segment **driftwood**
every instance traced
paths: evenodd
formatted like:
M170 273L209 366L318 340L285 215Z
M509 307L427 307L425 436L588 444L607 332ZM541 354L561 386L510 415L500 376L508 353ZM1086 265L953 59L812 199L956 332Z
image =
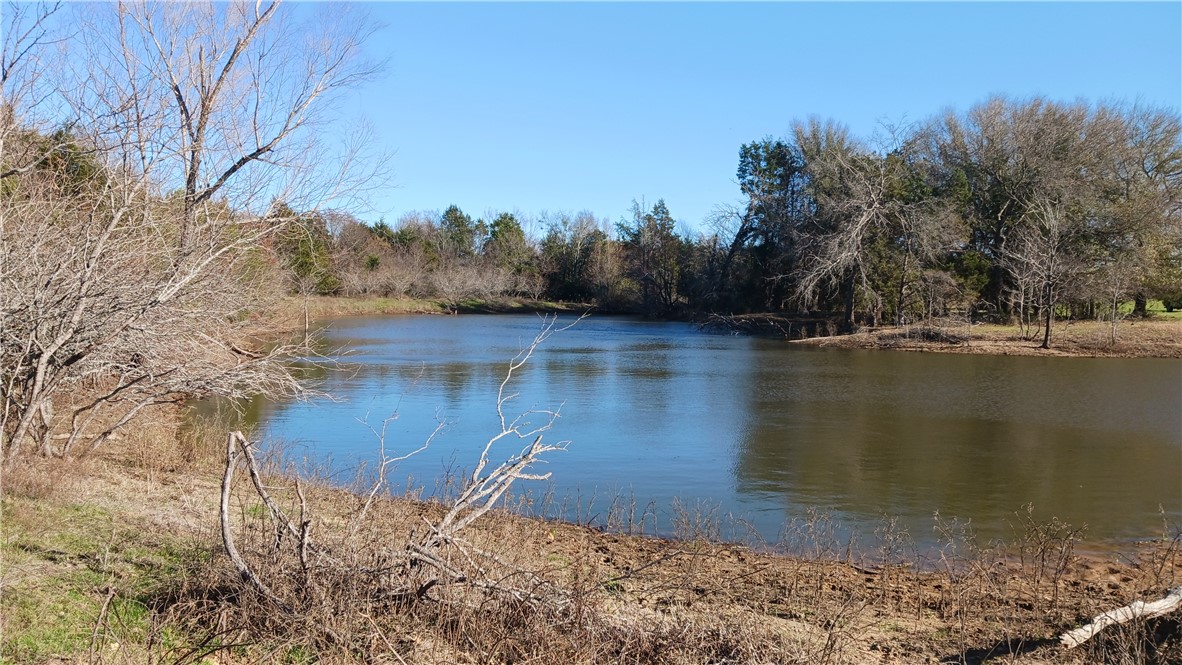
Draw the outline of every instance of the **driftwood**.
M1074 648L1088 641L1102 630L1112 625L1118 625L1138 618L1145 619L1160 617L1182 607L1182 587L1177 587L1170 590L1166 596L1160 600L1148 603L1139 600L1122 607L1098 615L1089 623L1081 627L1063 634L1060 638L1060 643L1067 648Z

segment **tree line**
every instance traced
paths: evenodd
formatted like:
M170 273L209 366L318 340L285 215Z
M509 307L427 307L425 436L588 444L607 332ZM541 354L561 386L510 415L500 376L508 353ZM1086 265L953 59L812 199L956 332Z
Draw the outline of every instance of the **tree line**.
M1169 309L1182 306L1182 130L1177 112L1128 103L1058 102L1041 98L1018 100L996 97L970 108L861 139L833 120L796 121L789 137L760 139L740 147L737 174L741 205L718 208L704 234L683 232L662 199L650 207L634 201L629 215L613 223L588 213L545 215L531 221L503 211L475 220L453 205L442 213L409 213L392 226L383 222L370 226L331 213L302 218L281 253L293 268L294 287L347 295L409 295L450 299L505 295L577 301L654 316L681 316L707 312L771 312L835 318L846 331L861 325L899 325L948 315L1016 323L1049 339L1054 317L1115 318L1130 300L1135 314L1145 314L1148 298L1160 298Z
M364 224L350 215L331 210L302 215L279 201L272 210L277 216L294 220L274 242L276 262L286 271L287 288L293 292L351 296L383 296L433 298L454 304L466 299L513 297L592 303L611 310L640 311L652 315L675 315L686 307L685 293L678 289L678 257L693 244L675 234L675 222L662 200L648 210L633 203L633 221L613 223L589 213L544 213L532 219L517 212L495 212L475 219L453 204L441 213L416 211L405 214L395 223ZM526 228L542 230L540 234L528 233Z

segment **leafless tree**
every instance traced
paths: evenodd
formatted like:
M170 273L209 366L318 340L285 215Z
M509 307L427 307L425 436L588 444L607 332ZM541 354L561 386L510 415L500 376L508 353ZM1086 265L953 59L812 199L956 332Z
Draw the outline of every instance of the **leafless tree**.
M796 124L796 142L803 156L815 205L798 231L798 258L795 277L797 298L807 301L823 288L840 291L844 304L844 328L852 329L855 303L859 296L874 303L873 311L881 310L882 288L875 284L870 247L878 238L900 251L901 277L896 289L897 323L902 323L907 289L920 280L920 263L947 250L961 239L956 220L934 199L911 202L896 194L900 182L908 176L910 147L896 134L881 142L876 150L867 149L850 138L843 128L814 122Z
M1079 254L1077 245L1080 234L1066 203L1055 197L1044 195L1036 198L1028 207L1029 213L1026 222L1018 227L1015 236L1004 249L1003 263L1013 274L1022 276L1021 282L1029 287L1033 302L1042 318L1043 331L1042 348L1050 348L1051 334L1056 309L1069 289L1075 286L1082 270L1088 265Z
M1122 317L1120 306L1133 292L1137 273L1130 263L1122 261L1115 255L1098 269L1095 280L1094 291L1104 295L1108 312L1110 324L1109 345L1115 345L1117 337L1118 322Z
M858 289L870 290L865 248L869 235L877 228L889 224L890 214L886 192L888 174L872 156L856 154L844 145L816 142L814 151L809 148L806 164L816 183L817 213L801 230L797 283L798 297L811 299L819 288L840 288L845 309L844 328L848 330L853 326L854 305Z
M23 15L28 25L5 31L4 115L0 122L0 225L0 289L3 382L2 449L6 461L30 451L63 456L92 449L148 406L190 395L298 394L304 389L283 362L298 349L252 343L251 312L262 310L274 286L265 244L287 220L264 217L276 197L308 211L326 200L341 200L368 175L357 171L357 146L332 151L318 136L321 109L334 93L369 77L377 68L361 58L360 47L373 28L345 13L315 28L293 25L277 2L220 4L172 3L82 5L76 8L79 30L62 44L61 59L50 63L42 31L49 10Z

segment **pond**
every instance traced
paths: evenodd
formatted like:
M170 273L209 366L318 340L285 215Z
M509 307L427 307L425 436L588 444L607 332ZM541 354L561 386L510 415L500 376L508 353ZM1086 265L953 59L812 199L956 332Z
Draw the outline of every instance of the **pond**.
M817 509L833 517L841 533L859 532L864 543L889 516L923 548L936 544L934 515L969 522L979 539L1012 538L1017 516L1030 504L1037 520L1056 518L1086 530L1088 544L1120 546L1176 527L1182 514L1182 360L1018 357L824 349L765 339L703 334L690 324L595 316L550 337L518 374L506 415L560 407L560 417L545 435L549 441L570 441L567 450L550 454L540 471L553 473L549 483L524 483L539 510L573 519L607 522L612 505L636 504L630 521L647 532L672 533L678 521L718 519L723 537L778 540L785 526ZM540 331L541 318L525 315L349 317L331 322L324 335L329 348L341 349L342 370L327 373L321 386L333 400L253 405L260 432L348 480L359 462L377 459L383 419L398 415L386 425L386 451L401 454L417 448L443 423L428 449L398 465L396 485L438 492L441 478L471 468L486 440L497 431L496 393L509 361ZM521 441L496 448L503 457L516 451Z

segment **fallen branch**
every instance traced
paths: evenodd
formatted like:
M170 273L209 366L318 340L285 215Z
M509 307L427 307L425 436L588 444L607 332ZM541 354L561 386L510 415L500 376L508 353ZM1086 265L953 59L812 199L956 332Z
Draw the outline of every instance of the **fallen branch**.
M1150 603L1138 600L1127 605L1098 615L1089 623L1081 627L1063 634L1060 638L1060 643L1067 648L1074 648L1088 641L1102 630L1112 625L1122 624L1135 619L1148 619L1162 616L1182 607L1182 587L1177 587L1170 590L1164 598Z
M246 446L240 444L246 440L239 431L228 434L226 466L221 488L220 519L223 543L227 553L242 579L250 583L260 594L286 611L290 611L290 606L273 593L268 587L249 566L241 556L235 544L229 515L231 491L234 473L239 457L239 450L246 452L248 461L253 461ZM250 468L253 476L254 469L252 464Z
M422 451L442 429L441 424L421 447L402 456L388 455L385 447L387 418L380 432L370 427L383 447L376 480L348 519L343 540L328 547L312 538L313 511L300 479L293 479L299 506L286 510L272 496L261 474L253 444L240 432L229 432L226 444L226 464L221 491L221 528L224 547L241 580L286 613L307 613L311 603L331 603L343 580L361 596L392 601L432 600L437 602L468 604L471 594L427 595L432 590L455 584L519 602L565 604L570 601L538 575L491 551L478 548L460 534L492 509L518 480L545 480L550 474L531 472L547 453L564 449L566 443L544 444L542 435L552 428L560 409L530 409L511 419L505 409L519 394L509 390L516 373L549 336L574 324L558 327L555 317L547 317L535 339L511 361L498 391L496 407L501 429L484 444L474 471L444 516L435 522L424 518L428 530L416 539L413 529L407 542L371 543L364 529L366 516L388 485L387 476L392 465ZM244 465L254 493L264 506L275 529L271 547L241 554L235 541L230 510L235 471ZM501 458L496 444L524 440L521 448ZM249 559L267 558L276 562L264 575L250 564Z

